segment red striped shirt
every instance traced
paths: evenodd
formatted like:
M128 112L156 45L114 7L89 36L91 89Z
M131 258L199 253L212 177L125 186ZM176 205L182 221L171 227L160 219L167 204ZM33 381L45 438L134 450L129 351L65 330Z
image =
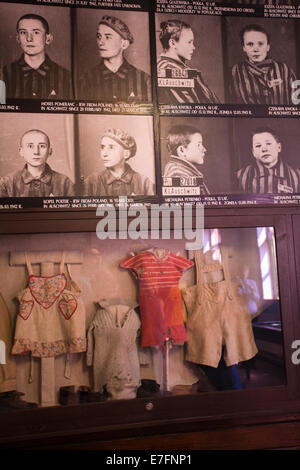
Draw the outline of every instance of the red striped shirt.
M124 268L129 269L133 272L134 276L139 279L140 288L145 289L165 287L172 287L177 286L183 272L187 269L193 266L193 262L175 254L168 250L166 250L161 258L152 251L145 251L130 257L122 261L120 266Z

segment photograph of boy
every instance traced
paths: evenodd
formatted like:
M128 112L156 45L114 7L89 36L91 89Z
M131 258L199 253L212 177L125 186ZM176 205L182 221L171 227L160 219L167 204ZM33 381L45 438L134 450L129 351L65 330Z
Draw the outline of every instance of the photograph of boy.
M47 163L48 158L52 155L52 149L49 137L43 130L37 129L29 129L21 136L19 146L19 154L25 162L24 168L10 175L5 176L0 179L0 197L4 198L19 197L39 197L62 196L74 196L74 189L72 181L66 176L53 170Z
M100 154L105 170L99 173L97 172L87 177L83 183L83 195L88 196L118 196L141 195L154 195L154 185L149 178L136 171L128 164L128 160L134 157L137 151L137 146L135 138L119 128L108 128L101 133L100 140Z
M199 129L188 125L177 125L179 126L174 126L169 130L167 138L167 146L169 153L169 159L164 169L163 179L166 183L168 178L181 178L186 179L188 187L196 184L200 189L200 195L211 194L204 181L204 176L199 167L203 165L206 149L203 143L203 138ZM175 186L177 185L172 183L171 186Z
M238 104L260 104L271 105L292 104L292 96L293 90L292 85L296 78L294 71L286 63L275 60L270 56L271 47L270 36L267 30L263 26L256 24L247 24L240 32L240 38L245 58L243 62L235 64L231 70L230 88L231 96L231 102ZM276 34L281 34L280 26Z
M104 102L119 102L142 103L151 102L152 96L150 75L143 70L136 67L127 60L125 56L136 39L126 23L118 17L110 15L103 15L97 26L96 38L98 53L100 59L94 67L89 66L89 70L81 75L79 85L79 98L83 100L96 100ZM144 39L138 38L138 42Z
M16 24L16 39L18 44L22 51L21 57L17 60L8 64L3 67L3 79L6 85L6 97L16 99L69 99L73 97L71 74L68 70L51 59L47 53L47 49L54 39L53 33L51 33L48 21L43 16L33 13L28 13L20 16Z
M188 64L191 60L194 54L198 40L194 43L194 33L191 24L177 19L168 19L159 23L159 35L160 49L157 43L158 57L157 65L158 85L158 99L160 103L170 104L183 103L220 103L219 99L214 91L206 84L200 71L196 68ZM201 54L202 63L207 63L207 55ZM162 47L162 53L158 53ZM207 23L207 18L203 21ZM198 34L200 30L196 30ZM159 16L156 20L159 21ZM207 27L207 24L202 27Z
M268 127L262 127L254 130L251 134L252 147L251 150L253 158L252 163L238 170L237 174L239 189L246 193L256 193L260 194L267 193L300 193L300 169L294 168L285 161L285 157L282 158L281 153L284 149L281 143L281 140L277 132Z

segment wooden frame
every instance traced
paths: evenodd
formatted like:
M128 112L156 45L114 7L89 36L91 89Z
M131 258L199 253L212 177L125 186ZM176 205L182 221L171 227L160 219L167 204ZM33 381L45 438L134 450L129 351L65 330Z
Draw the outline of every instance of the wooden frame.
M226 429L245 428L250 432L253 427L260 426L268 428L274 423L281 428L287 423L288 428L300 429L300 366L294 365L291 360L291 345L294 339L300 338L299 305L299 289L295 257L295 241L300 213L297 207L257 207L253 208L205 209L205 228L273 226L275 230L283 330L284 351L287 385L248 390L203 393L196 395L178 396L97 403L93 403L1 413L0 428L0 447L25 447L36 448L54 446L73 448L110 448L118 442L121 448L132 448L133 439L140 438L141 448L147 448L147 443L155 442L158 448L205 448L206 437L215 431L214 446L218 447L217 435L222 436ZM95 230L98 219L93 211L46 211L38 210L21 212L3 211L0 215L0 234L90 232ZM295 437L289 445L300 445L300 440ZM150 401L153 405L151 411L147 405ZM255 449L255 442L250 443ZM224 448L224 444L220 444L220 448Z

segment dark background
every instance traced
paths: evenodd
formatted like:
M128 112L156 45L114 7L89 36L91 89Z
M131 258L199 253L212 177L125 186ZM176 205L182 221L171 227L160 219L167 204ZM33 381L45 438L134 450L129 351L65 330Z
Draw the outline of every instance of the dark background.
M25 4L18 4L0 3L0 68L5 65L18 59L22 54L22 50L16 39L16 25L19 18L25 14L34 13L43 17L49 22L50 31L54 37L52 43L46 47L46 51L50 58L67 69L71 71L71 29L70 8L53 7Z

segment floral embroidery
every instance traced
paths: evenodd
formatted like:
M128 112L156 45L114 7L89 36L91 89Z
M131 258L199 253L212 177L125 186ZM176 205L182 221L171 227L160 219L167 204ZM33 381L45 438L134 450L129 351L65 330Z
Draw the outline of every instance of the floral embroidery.
M43 308L47 309L51 307L66 287L67 281L65 276L63 273L58 275L47 277L30 275L29 280L29 288L31 293L34 298Z
M62 299L58 302L58 306L60 311L66 320L69 320L75 312L77 308L77 302L75 298L73 296L69 297L67 295L63 294Z
M12 354L25 354L31 352L32 356L39 357L51 357L63 354L67 352L73 353L77 353L86 351L86 338L80 337L70 339L69 341L64 340L60 340L52 342L42 341L32 341L28 338L16 339L12 350Z
M34 304L35 303L31 300L27 301L22 299L21 303L20 303L18 315L19 314L23 320L27 320L31 314Z

